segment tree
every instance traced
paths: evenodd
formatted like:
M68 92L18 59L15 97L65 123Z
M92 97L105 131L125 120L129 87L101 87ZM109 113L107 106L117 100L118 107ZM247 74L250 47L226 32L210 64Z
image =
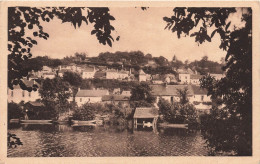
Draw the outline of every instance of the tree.
M84 104L83 106L78 108L74 111L73 118L73 119L77 120L81 120L85 121L89 120L93 120L95 116L95 112L96 108L94 108L94 106L90 104Z
M187 123L191 124L192 123L196 123L197 121L197 117L196 110L193 104L189 103L188 96L187 98L187 93L188 89L186 88L182 90L178 90L180 101L181 102L175 102L171 104L170 102L162 98L159 99L158 105L160 113L161 115L162 113L164 121L171 123L181 123L179 124Z
M71 87L73 94L73 96L74 98L77 92L79 87L81 86L83 78L82 80L82 78L79 74L72 72L68 71L66 72L65 72L63 76L63 80L67 82L71 85Z
M46 108L53 110L54 114L57 116L61 113L67 110L69 106L68 98L71 96L70 87L70 86L68 82L64 82L60 77L57 77L53 79L48 79L48 78L44 80L39 91L40 94L43 102L45 104Z
M236 155L252 155L252 12L251 8L246 8L246 13L244 13L241 21L245 22L245 26L241 28L234 27L233 32L229 27L232 22L227 22L229 15L236 12L237 8L177 8L173 9L174 15L170 17L163 17L167 24L166 28L178 33L176 35L180 38L182 34L189 35L189 32L196 27L199 26L199 31L190 34L191 37L195 37L195 41L201 44L206 41L210 42L212 37L218 32L221 41L220 48L228 52L227 53L225 58L226 64L223 68L226 72L226 77L218 81L215 80L210 77L206 77L202 79L201 86L209 90L209 94L213 97L221 98L226 107L224 108L218 108L218 110L223 112L226 114L224 115L217 114L219 121L215 121L214 119L209 119L210 121L206 123L215 126L222 124L221 128L216 129L213 133L217 135L221 135L223 131L229 131L229 135L219 136L222 139L212 140L213 135L207 135L206 138L208 142L210 142L209 146L214 147L216 151L234 151ZM213 31L209 37L207 32L207 28L213 28ZM235 142L229 142L231 138ZM213 111L210 116L214 116ZM236 145L231 147L230 144ZM211 133L209 129L207 133ZM201 27L199 22L203 25Z
M142 84L137 84L133 86L131 90L131 94L130 101L132 106L135 107L145 107L143 106L151 107L155 101L155 97L153 96L151 92L152 90L149 85L145 83L140 83Z
M92 36L95 34L100 43L104 45L109 44L107 45L112 46L113 37L111 36L111 32L114 31L114 27L109 23L115 19L109 12L109 8L102 8L68 7L42 7L38 8L34 7L8 7L8 52L9 50L8 59L8 86L11 90L14 85L20 84L23 89L27 89L26 87L22 87L24 84L22 80L20 80L28 75L28 70L24 70L22 66L23 62L27 61L28 59L32 57L31 50L32 46L37 44L36 38L42 38L47 40L49 36L45 31L44 33L41 23L42 21L49 22L55 17L59 19L64 23L69 22L73 24L74 28L80 27L84 23L88 24L93 22L94 28L91 32ZM28 37L27 33L24 32L28 30L33 33L33 37ZM84 15L85 12L88 15Z

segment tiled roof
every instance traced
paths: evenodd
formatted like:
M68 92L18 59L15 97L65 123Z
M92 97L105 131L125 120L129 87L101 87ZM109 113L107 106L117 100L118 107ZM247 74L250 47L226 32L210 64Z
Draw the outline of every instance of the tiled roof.
M166 85L168 86L160 85L152 85L150 86L152 89L152 95L159 96L178 96L178 91L179 89L182 90L185 88L189 89L188 90L188 94L189 96L194 94L192 89L190 85Z
M136 108L134 115L134 118L153 118L158 117L158 110L157 108L153 108L139 107L141 108Z
M202 88L199 87L201 86L198 86L192 85L192 88L195 95L207 95L207 90Z
M98 90L79 90L77 94L76 93L76 97L101 97L108 94L108 90L102 90L96 89Z
M111 100L116 101L129 101L130 97L131 96L119 95L105 95L102 97L102 101L113 101Z

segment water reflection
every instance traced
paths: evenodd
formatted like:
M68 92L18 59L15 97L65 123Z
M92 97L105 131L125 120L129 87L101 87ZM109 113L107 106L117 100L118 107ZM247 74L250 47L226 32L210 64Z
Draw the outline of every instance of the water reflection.
M59 157L63 156L67 157L98 156L164 156L187 155L207 155L207 150L205 146L205 142L202 137L199 131L191 131L187 129L157 128L139 126L135 129L128 126L111 126L107 125L101 126L80 126L58 125L29 125L9 126L9 132L14 133L20 138L24 145L14 149L8 149L8 156L11 157Z

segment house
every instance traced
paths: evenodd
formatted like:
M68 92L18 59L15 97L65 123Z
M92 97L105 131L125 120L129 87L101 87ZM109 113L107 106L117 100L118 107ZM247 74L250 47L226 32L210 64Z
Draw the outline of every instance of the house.
M129 72L128 71L120 70L118 73L118 79L127 79L129 76Z
M136 129L138 125L152 127L150 126L155 127L155 126L157 122L158 116L159 118L158 108L150 107L151 108L145 107L139 107L135 109L135 112L133 117L134 119L134 125Z
M113 90L113 94L115 94L119 95L121 91L120 88L116 88Z
M173 83L177 83L177 82L176 78L174 74L166 74L164 77L164 82L168 83L166 84Z
M95 72L96 72L95 67L86 67L82 72L82 78L85 79L90 79L94 78Z
M52 72L52 68L51 68L47 66L43 66L42 70L40 71L44 74L47 73L51 73Z
M157 74L156 75L152 75L152 83L155 84L163 84L164 83L163 78L161 75Z
M75 97L75 101L79 107L80 106L81 106L86 103L97 103L102 102L102 97L105 95L109 95L109 94L108 90L97 89L89 90L82 90L80 88Z
M102 71L96 71L94 75L94 78L103 79L107 78L106 77L106 72Z
M22 101L27 102L32 101L36 101L36 100L41 98L40 94L39 94L38 90L36 91L33 90L30 92L26 90L21 89L20 86L21 85L15 85L14 84L13 89L14 90L8 89L8 102L12 102L19 103ZM33 80L29 80L23 79L24 84L28 87L32 87L34 85L38 85L36 86L40 87L40 84L39 84Z
M200 81L199 81L203 76L202 75L192 74L190 76L190 83L194 85L200 85Z
M146 78L146 73L141 69L139 72L139 82L144 81L148 80Z
M158 103L160 98L162 98L169 101L171 103L175 102L179 102L180 100L178 90L185 90L183 89L187 88L188 99L191 99L194 94L193 95L193 91L190 85L150 85L152 92L151 90L152 95L156 97L156 104Z
M225 77L225 75L223 74L210 74L212 73L208 74L213 77L217 80L219 80Z
M55 78L56 74L52 72L48 73L45 73L41 76L45 79L47 78L51 79Z
M69 71L65 69L60 69L62 70L58 70L58 75L59 77L63 77L64 73Z
M107 70L106 73L106 79L118 79L119 75L118 76L118 71L113 69L109 69L111 70Z
M131 91L129 90L125 90L123 91L122 91L121 95L127 96L131 96Z
M180 72L179 75L179 79L181 84L186 84L190 83L190 74L186 71L182 71L184 72Z
M121 104L123 108L124 107L128 107L130 106L129 102L130 96L120 95L104 95L102 98L102 102L109 104L113 104L117 105Z
M195 85L191 85L193 92L193 96L191 100L193 102L211 102L211 97L206 94L208 93L206 89L200 88L200 86Z

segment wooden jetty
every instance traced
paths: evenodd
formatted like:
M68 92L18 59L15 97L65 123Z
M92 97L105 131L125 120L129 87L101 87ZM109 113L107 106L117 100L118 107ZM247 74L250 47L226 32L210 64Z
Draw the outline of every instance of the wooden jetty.
M52 120L21 120L21 124L52 124Z
M161 127L175 128L188 128L188 124L175 124L163 123L159 123L158 126Z

